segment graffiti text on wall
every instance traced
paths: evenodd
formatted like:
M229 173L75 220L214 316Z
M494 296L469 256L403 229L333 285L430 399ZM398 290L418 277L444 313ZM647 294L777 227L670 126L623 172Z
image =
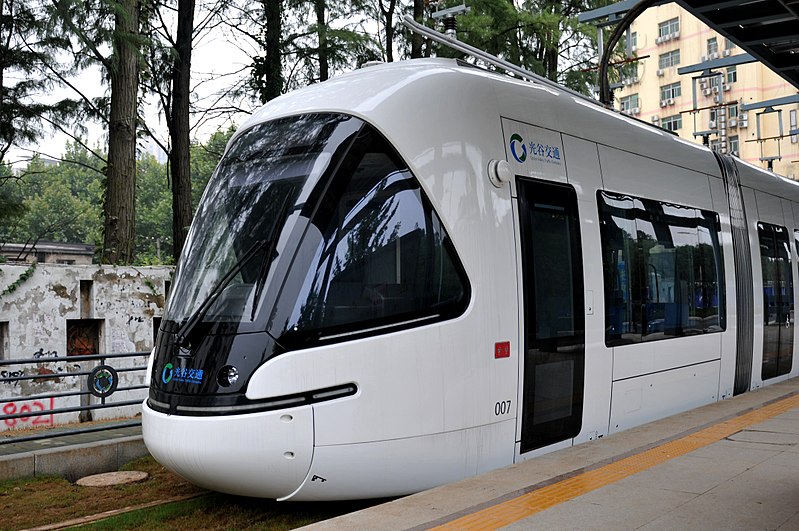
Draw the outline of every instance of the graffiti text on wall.
M21 402L9 402L3 405L2 410L4 415L24 414L28 413L31 415L12 419L7 419L3 422L10 428L24 428L30 426L53 426L53 414L49 412L54 409L54 398L47 399Z

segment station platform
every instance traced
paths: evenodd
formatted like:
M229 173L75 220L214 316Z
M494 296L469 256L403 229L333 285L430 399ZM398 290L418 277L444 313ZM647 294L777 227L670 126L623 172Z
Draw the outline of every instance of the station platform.
M314 530L343 529L470 529L764 529L799 530L799 378L793 379L594 441L540 456L525 462L305 527Z

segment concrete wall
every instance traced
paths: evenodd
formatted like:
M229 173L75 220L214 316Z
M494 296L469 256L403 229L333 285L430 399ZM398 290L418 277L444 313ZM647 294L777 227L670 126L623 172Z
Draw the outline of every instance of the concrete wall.
M74 413L55 415L48 413L51 409L99 403L98 397L74 396L11 402L9 398L34 397L45 394L86 390L87 376L70 376L75 373L89 371L100 362L71 362L68 350L92 350L91 336L95 335L97 353L148 352L152 349L155 335L154 320L162 316L172 267L125 267L41 264L32 269L25 265L0 265L0 357L5 360L37 358L35 364L0 366L0 414L31 413L30 418L0 421L0 430L42 427L88 419L87 414ZM133 416L139 413L138 405L92 411L92 420ZM119 372L119 388L143 385L146 371ZM118 391L106 399L106 403L145 399L146 389L127 391ZM116 369L146 366L146 356L105 362ZM2 381L10 376L50 375L54 377L35 381Z

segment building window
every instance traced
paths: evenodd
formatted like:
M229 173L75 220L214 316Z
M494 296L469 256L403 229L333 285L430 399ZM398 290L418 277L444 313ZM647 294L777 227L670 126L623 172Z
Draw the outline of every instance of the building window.
M717 119L717 109L713 108L709 110L709 120L712 121L716 121Z
M620 111L630 113L634 112L633 109L639 109L639 97L637 93L629 96L624 97L620 98Z
M739 155L740 149L739 137L737 136L732 136L728 138L729 152L735 155Z
M789 114L790 126L790 132L795 134L791 134L791 143L795 143L799 142L799 132L797 132L798 125L797 124L797 110L790 110Z
M717 38L713 37L707 40L707 54L709 58L712 54L717 54L718 52L718 45Z
M664 37L668 36L671 37L671 35L680 31L680 27L679 18L675 18L658 24L659 37Z
M632 52L637 50L637 32L631 32L630 35L630 44Z
M671 131L675 131L679 130L682 126L682 119L680 114L676 115L665 117L661 120L661 128Z
M727 67L726 78L728 85L737 81L737 68L736 66Z
M661 96L661 100L666 100L670 98L675 98L681 96L681 83L679 82L666 85L660 87Z
M680 64L680 50L676 49L659 55L659 68L663 69Z
M725 50L729 50L735 47L735 45L730 39L726 38L725 39Z
M636 62L632 62L624 65L621 69L621 75L623 79L630 83L638 82L638 66Z
M737 118L738 114L738 106L736 105L730 105L727 107L728 117L731 118Z
M709 78L708 84L709 88L720 88L722 80L722 76L723 75L719 74L718 75L714 75Z

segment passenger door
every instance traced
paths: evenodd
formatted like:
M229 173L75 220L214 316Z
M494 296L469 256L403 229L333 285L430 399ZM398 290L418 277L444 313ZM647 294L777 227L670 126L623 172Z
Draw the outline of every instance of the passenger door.
M523 274L524 330L520 454L575 437L579 433L582 422L584 375L585 329L582 257L576 194L572 186L517 177Z

